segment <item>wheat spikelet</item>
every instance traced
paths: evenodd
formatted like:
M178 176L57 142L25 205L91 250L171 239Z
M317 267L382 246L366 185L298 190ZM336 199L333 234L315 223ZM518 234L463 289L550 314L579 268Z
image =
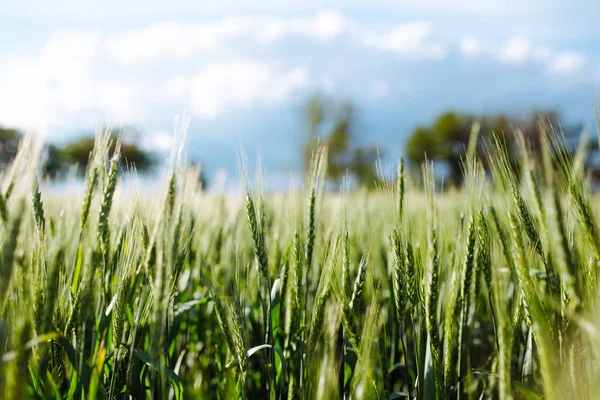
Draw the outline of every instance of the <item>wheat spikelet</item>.
M96 185L98 175L95 168L91 168L91 171L86 181L86 188L85 195L80 218L80 229L83 230L87 222L89 215L94 189Z
M405 278L406 274L405 267L406 257L404 249L402 245L398 230L394 230L391 240L394 254L393 284L392 286L398 321L399 324L402 324L405 306L405 290L406 285Z
M268 282L268 261L266 245L264 238L264 233L261 228L259 220L257 218L256 212L253 200L249 192L246 196L246 209L248 221L248 224L253 242L255 255L256 257L258 268L263 278Z
M39 189L39 185L36 180L34 187L32 191L32 199L33 213L36 224L41 234L43 235L45 230L45 219L44 212L43 203L41 199L41 194Z
M108 224L109 222L109 216L112 206L114 193L116 188L117 180L117 170L119 158L119 152L118 147L110 162L109 172L103 194L100 213L98 222L97 235L98 250L104 257L107 253L108 240L109 230Z
M427 287L425 303L425 318L426 328L431 345L430 349L432 356L432 361L434 370L436 393L440 396L443 392L444 383L442 382L443 376L440 366L440 359L441 345L438 328L437 308L439 297L439 275L438 266L439 262L437 244L437 235L435 229L430 230L429 249L429 264L427 282ZM439 378L442 373L442 379Z
M307 271L309 271L312 264L312 260L315 241L315 207L316 197L315 188L313 187L310 193L308 209L308 216L307 220L305 250L305 264L307 268Z

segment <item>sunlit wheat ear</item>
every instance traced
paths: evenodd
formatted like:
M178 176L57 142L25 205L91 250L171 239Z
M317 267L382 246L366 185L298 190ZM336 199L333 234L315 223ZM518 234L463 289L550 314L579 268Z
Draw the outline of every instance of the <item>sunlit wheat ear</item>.
M343 237L342 242L343 247L342 270L341 280L342 282L343 295L346 297L351 297L351 290L350 267L350 253L349 236L348 231L346 226Z
M117 351L122 340L125 321L126 297L129 287L129 276L126 274L120 278L117 288L116 301L113 311L113 319L112 323L113 331L112 330L113 338L113 346Z
M392 247L394 255L393 284L392 286L398 321L399 325L403 323L403 318L406 301L406 284L405 280L406 276L406 259L405 250L400 237L398 230L394 230L391 239Z
M360 318L363 312L363 307L362 296L366 281L366 276L369 254L364 252L358 267L357 273L350 296L345 299L343 310L344 333L347 337L353 348L356 349L360 342Z
M526 302L531 299L527 299L527 292L530 288L530 282L528 274L525 268L525 250L521 230L521 225L514 214L510 213L510 222L512 234L513 251L515 263L515 270L519 283L519 287Z
M33 214L37 227L41 235L43 236L45 231L45 225L46 221L45 220L43 203L41 197L41 193L39 189L39 185L36 178L35 179L31 197L32 200Z
M513 214L510 214L511 227L513 232L513 238L516 269L520 288L524 301L525 319L531 327L538 349L540 364L540 373L545 386L544 391L549 395L554 395L555 383L553 359L552 355L556 348L556 341L558 326L554 326L550 323L551 317L540 300L540 296L530 276L526 262L525 251L519 222Z
M428 263L427 278L426 282L427 286L425 302L425 323L427 332L430 342L430 349L432 361L436 395L441 396L443 392L443 373L440 367L441 344L438 327L437 309L439 297L439 260L436 230L431 229L428 247Z
M166 218L170 218L173 212L175 205L177 186L177 180L176 175L174 172L170 177L168 185L167 198L165 204Z
M545 215L544 208L542 200L542 196L539 183L536 177L533 169L529 169L527 172L527 181L530 187L533 196L535 207L538 213L537 215L540 217L540 221L543 229L547 229L544 227L545 221Z
M376 295L366 310L365 321L363 328L360 334L361 339L359 347L357 348L358 358L356 366L355 375L352 381L352 392L357 399L364 399L377 398L376 393L383 388L378 388L378 383L375 379L376 364L376 354L379 328L379 323L380 309L379 304L375 301Z
M407 279L406 277L407 288L406 286L408 300L409 300L412 307L416 309L419 301L418 296L418 292L416 270L414 257L412 244L407 240L406 247L406 265Z
M477 147L481 129L481 123L478 121L472 122L469 138L466 155L467 160L471 160L475 158L477 154Z
M118 141L113 156L110 161L109 171L103 193L100 214L98 222L97 235L97 239L98 247L101 253L106 254L108 242L109 217L112 206L114 193L116 189L117 181L118 164L120 157L120 141Z
M326 301L331 291L332 278L337 265L338 249L338 241L336 240L330 248L330 251L320 278L313 307L312 316L309 332L309 343L308 347L309 351L313 351L316 347L320 332L323 326Z
M295 300L296 307L299 307L301 303L301 293L302 281L304 272L303 269L304 261L304 257L302 251L302 241L299 233L297 230L294 232L293 249L293 253L294 267L293 271L294 275L294 281L292 293Z
M245 326L242 301L240 297L239 289L236 284L232 291L231 321L234 345L236 349L236 353L241 357L240 366L243 372L246 367L246 358L240 356L246 354L248 347L248 340ZM236 282L242 282L239 278ZM238 272L237 276L241 278Z
M360 311L359 308L362 307L361 301L361 297L366 280L366 272L368 263L369 255L368 253L364 253L359 264L356 278L354 282L352 293L349 304L350 309L351 309L356 313Z
M243 355L237 354L237 347L235 343L229 318L229 310L224 306L219 296L213 292L211 294L215 307L216 314L218 323L229 350L235 359L240 360Z
M397 181L398 203L398 217L399 223L402 223L403 216L404 212L405 192L405 182L406 178L405 176L404 159L401 157L399 161L398 168Z
M254 202L250 193L246 194L246 210L248 223L254 247L254 251L259 271L264 279L268 282L268 256L264 235L257 216Z
M314 229L314 223L316 215L315 212L317 194L323 185L324 185L327 162L327 154L325 148L318 148L313 154L311 160L309 172L306 183L309 192L307 218L306 222L307 230L307 237L310 237L308 230L312 224Z
M479 211L477 218L477 231L478 259L483 271L487 289L490 294L492 293L492 281L491 258L490 244L491 240L488 224L482 211Z
M573 157L573 176L585 176L585 163L589 156L591 147L591 133L588 128L584 128L580 135L579 139L579 143L577 148Z
M550 137L557 134L552 125L547 120L539 119L537 126L538 130L540 133L540 142L542 163L543 171L544 183L549 187L553 185L555 181L555 176L556 169L553 160L553 151Z
M498 393L501 399L512 399L511 382L512 338L511 330L512 329L509 310L509 300L510 296L508 291L509 277L498 268L492 269L492 290L490 296L493 292L491 307L493 307L498 347Z
M439 260L437 230L437 218L435 204L435 182L433 168L431 163L426 162L423 167L423 178L428 200L428 221L429 227L428 234L427 257L427 269L426 269L424 309L426 330L430 345L428 350L431 355L432 370L436 396L441 396L443 393L443 373L440 362L441 360L441 343L439 335L438 324L437 309L439 297Z
M490 210L496 231L500 240L502 247L503 254L510 269L515 274L514 260L513 259L511 245L509 236L506 230L502 224L495 208L491 205Z
M310 192L308 207L307 217L306 236L305 247L305 264L307 267L307 271L309 271L312 264L312 260L315 242L315 214L316 192L314 186Z
M576 183L571 183L569 186L569 190L572 198L581 228L588 243L593 249L596 260L600 260L600 241L597 228L596 219L589 202L581 186Z
M527 204L519 192L515 185L512 185L511 191L514 204L516 208L520 220L524 227L528 237L536 251L545 262L545 258L540 235L530 210Z
M446 397L449 396L452 387L452 383L454 378L453 373L455 366L454 362L455 360L454 354L456 343L456 332L455 323L457 302L460 291L460 278L457 270L456 269L452 271L449 288L446 298L448 301L446 308L446 314L444 319L443 332L444 337L443 340L444 345L443 352L443 364L444 392Z
M471 300L470 296L471 292L471 285L473 281L474 264L476 240L476 224L475 217L471 215L468 226L467 241L467 245L465 250L462 271L461 296L463 303L463 319L460 323L464 326L467 325L469 321L470 305Z
M553 153L554 161L562 175L562 183L567 186L580 225L584 234L585 239L591 247L597 260L600 259L600 241L595 217L589 202L589 195L585 187L585 181L580 160L587 146L585 142L590 140L583 136L575 157L573 157L568 144L564 135L556 134L550 137L551 146Z
M552 193L556 224L558 231L558 237L562 255L564 258L564 262L566 265L566 271L564 271L567 278L563 280L571 297L575 297L572 300L574 305L578 303L578 302L583 300L583 293L579 278L580 270L574 254L569 242L560 196L557 190L553 188Z
M80 218L80 230L83 230L87 222L89 215L94 189L96 185L98 176L96 168L91 168L86 179L86 188L85 195Z
M82 300L84 289L80 287L75 296L73 303L72 308L66 323L64 331L67 337L71 337L73 334L79 319L80 311L82 304Z
M492 142L487 148L487 157L495 187L499 191L504 192L510 189L516 180L513 173L511 164L509 160L508 151L506 145L505 138L494 134L493 137Z

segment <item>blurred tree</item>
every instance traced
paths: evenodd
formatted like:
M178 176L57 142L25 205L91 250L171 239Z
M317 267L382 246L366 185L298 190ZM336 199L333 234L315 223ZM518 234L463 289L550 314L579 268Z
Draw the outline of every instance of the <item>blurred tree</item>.
M79 138L67 143L62 148L52 144L47 145L45 149L46 161L44 167L44 173L52 177L56 177L67 165L74 164L79 164L82 168L87 165L89 154L93 147L94 141L93 136ZM8 164L15 156L17 152L19 144L23 136L22 132L16 129L0 127L0 168L5 168ZM133 142L128 141L123 143L121 148L122 160L130 164L135 164L137 169L142 172L149 170L155 163L154 157L149 153L141 149Z
M19 144L23 137L23 133L17 129L11 128L0 127L0 169L5 168L9 162L13 160L17 152ZM45 150L46 152L46 162L44 166L44 173L54 177L59 172L61 165L59 150L55 145L48 145Z
M51 177L56 177L63 167L63 162L61 158L61 149L55 145L51 144L46 146L46 158L44 166L44 173Z
M371 188L375 186L376 182L378 182L380 178L377 176L376 163L379 157L379 152L376 146L371 146L367 147L360 147L353 150L351 154L351 158L348 167L351 175L360 183Z
M308 136L304 138L302 157L304 170L308 171L310 164L311 157L318 145L325 146L327 153L327 178L333 183L339 185L346 172L361 186L373 187L377 179L376 168L375 164L378 154L375 146L360 146L355 144L354 128L356 123L355 118L355 109L351 103L336 104L320 95L314 95L308 100L305 110Z
M0 167L3 168L15 157L18 147L18 145L23 136L21 132L15 129L9 128L0 127Z
M60 149L61 161L67 164L77 164L81 167L83 171L88 162L89 155L93 148L94 142L94 137L83 137L67 143ZM138 171L144 172L150 169L156 161L152 155L138 147L135 143L127 142L123 142L121 146L121 158L124 163L130 164L134 164ZM114 149L115 144L115 140L112 141L111 154Z
M406 155L409 161L416 165L420 165L426 158L430 160L444 163L447 178L456 184L462 183L461 158L465 155L469 140L472 127L475 122L480 123L480 131L476 151L482 160L486 163L485 148L490 143L493 133L504 138L509 153L512 157L511 161L516 168L518 152L515 131L520 130L534 151L539 148L540 122L544 121L555 127L559 127L559 119L556 111L541 111L533 112L525 118L511 117L505 114L482 116L478 116L447 111L439 115L432 125L417 127L413 132L406 143ZM581 131L581 127L574 127L564 133L571 137Z

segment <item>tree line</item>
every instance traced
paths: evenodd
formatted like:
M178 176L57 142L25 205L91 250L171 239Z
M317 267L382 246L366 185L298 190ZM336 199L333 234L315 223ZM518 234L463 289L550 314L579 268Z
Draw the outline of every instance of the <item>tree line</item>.
M46 162L44 166L44 174L52 178L58 177L72 165L78 165L80 171L84 171L87 165L89 156L94 144L94 138L91 134L70 140L63 145L49 144L45 145L46 158ZM124 140L121 145L121 157L124 163L135 166L138 171L145 172L149 170L156 164L157 160L153 154L144 150L133 141L129 140ZM0 167L3 168L15 157L19 143L23 139L23 134L19 129L0 127ZM113 139L112 144L114 150L115 142Z
M429 124L415 127L403 144L404 155L409 166L419 167L425 159L433 161L446 182L456 185L462 184L462 161L474 126L478 127L478 139L475 150L481 159L485 160L486 149L495 134L503 140L512 158L511 162L517 167L517 132L521 133L535 153L540 144L539 140L542 130L550 127L559 128L568 139L578 138L582 131L582 126L561 127L558 113L554 110L533 112L523 118L502 113L485 115L462 113L450 110L440 114ZM304 171L308 170L312 154L319 145L327 150L327 180L333 187L339 187L346 176L353 187L376 188L381 181L376 165L379 158L385 155L385 150L372 143L365 142L365 132L357 128L357 108L350 102L339 102L321 95L313 95L306 102L301 114L306 124L299 153ZM52 178L60 177L73 163L79 165L79 170L84 172L94 141L93 134L76 138L61 145L51 144L46 145L46 161L44 174ZM154 154L141 148L134 139L142 134L134 129L134 134L123 138L121 149L123 163L135 166L138 172L148 172L156 165L157 159ZM20 130L0 127L0 169L14 157L23 134ZM600 169L588 164L592 173L600 177ZM597 151L599 146L594 142L592 150ZM199 178L206 183L203 175Z
M583 130L582 124L566 127L561 126L558 112L551 110L534 111L525 116L516 116L503 113L483 115L464 113L449 110L441 113L430 124L415 127L404 143L404 155L409 165L418 169L426 159L433 162L444 180L450 184L461 185L463 179L462 164L473 129L477 129L478 139L475 151L481 160L486 160L494 135L505 143L513 167L518 168L518 138L521 134L534 154L539 150L542 130L557 129L575 147ZM356 108L349 102L336 103L320 95L316 95L309 100L303 112L307 127L301 155L305 171L309 164L311 155L317 145L325 146L328 154L328 163L327 176L329 181L336 185L341 184L342 178L346 175L355 186L370 188L377 187L383 178L378 175L376 160L385 154L385 149L380 149L373 143L364 144L365 134L356 128ZM597 176L600 169L588 163L589 170ZM591 151L598 151L598 145L592 142Z

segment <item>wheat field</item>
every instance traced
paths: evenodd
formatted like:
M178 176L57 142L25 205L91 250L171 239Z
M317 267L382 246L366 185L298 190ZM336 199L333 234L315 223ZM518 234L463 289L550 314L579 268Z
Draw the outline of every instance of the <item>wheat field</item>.
M423 165L422 174L409 174L401 160L395 173L376 192L324 190L325 152L317 152L303 186L280 194L262 194L260 181L250 181L245 156L240 154L240 176L245 185L245 195L212 195L202 192L194 171L187 170L176 147L159 195L120 191L119 146L109 155L110 134L99 132L86 172L86 190L82 196L57 196L45 191L39 179L41 148L31 137L22 142L17 157L2 175L0 199L0 389L3 399L163 399L230 398L253 399L512 399L597 398L600 373L600 316L596 310L600 235L595 209L597 204L583 167L588 146L584 140L576 152L570 153L560 135L549 130L541 139L541 152L534 155L522 141L518 168L514 168L500 138L488 146L488 158L480 161L470 150L463 159L465 183L461 189L437 190L432 164Z

